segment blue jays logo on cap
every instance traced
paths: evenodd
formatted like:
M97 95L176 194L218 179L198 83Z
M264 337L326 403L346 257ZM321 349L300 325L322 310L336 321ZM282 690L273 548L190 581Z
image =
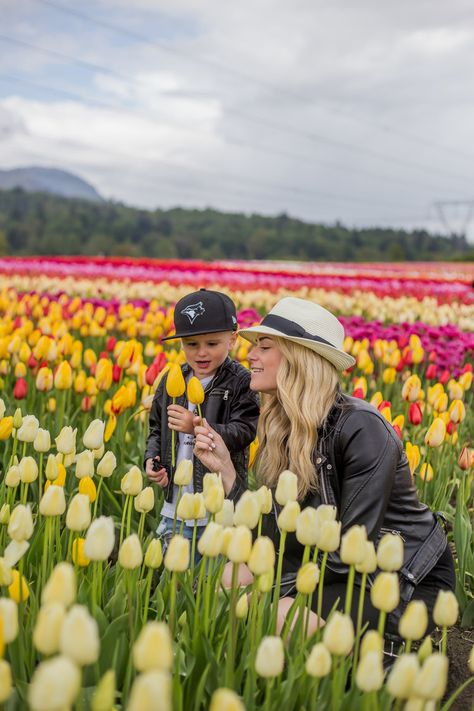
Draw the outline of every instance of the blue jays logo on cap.
M191 324L193 324L197 317L205 313L205 309L203 305L202 301L196 302L198 303L188 305L185 309L183 309L180 313L187 316Z

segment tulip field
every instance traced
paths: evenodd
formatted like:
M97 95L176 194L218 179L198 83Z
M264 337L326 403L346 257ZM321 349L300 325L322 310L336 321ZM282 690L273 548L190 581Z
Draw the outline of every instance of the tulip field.
M474 527L473 504L474 456L473 373L474 337L474 264L328 264L235 262L189 262L103 258L0 258L0 631L0 705L4 710L91 711L237 711L263 709L352 711L457 709L474 691L474 650L467 654L456 690L450 685L449 628L456 626L474 643ZM427 637L427 613L422 602L409 603L398 628L406 646L389 669L385 669L382 638L386 617L399 603L397 571L402 564L403 542L399 536L384 534L376 549L357 525L342 535L335 510L326 506L300 511L292 473L285 473L274 492L259 486L251 469L252 487L235 506L226 500L218 472L206 474L203 493L183 496L177 509L184 519L210 518L199 544L180 535L180 520L165 556L157 535L163 491L144 476L143 459L151 401L161 378L184 360L177 340L161 344L161 338L173 332L173 304L186 293L204 286L225 291L236 301L240 327L252 325L282 296L290 294L312 299L338 315L346 330L345 349L356 357L356 366L342 376L345 391L371 402L391 424L404 446L420 498L443 514L456 563L457 594L440 594L434 611L437 633ZM334 612L317 632L306 635L307 611L312 595L323 589L327 555L337 549L345 563L363 577L378 571L369 596L380 613L378 629L367 632L344 612ZM295 531L305 550L287 623L279 631L276 612L285 534ZM259 533L262 519L276 500L281 509L278 523L283 535L280 550ZM247 589L236 585L238 563L247 563L255 579ZM239 337L233 356L247 367L248 342ZM230 589L221 584L222 569L230 561L234 572Z

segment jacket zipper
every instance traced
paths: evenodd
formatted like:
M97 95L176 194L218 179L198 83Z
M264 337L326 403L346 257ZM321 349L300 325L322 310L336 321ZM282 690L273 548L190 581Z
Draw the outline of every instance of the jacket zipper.
M229 390L226 389L224 393L223 398L224 401L228 400L228 398Z
M382 533L388 533L399 536L404 542L406 540L399 530L386 528L381 526L380 531Z

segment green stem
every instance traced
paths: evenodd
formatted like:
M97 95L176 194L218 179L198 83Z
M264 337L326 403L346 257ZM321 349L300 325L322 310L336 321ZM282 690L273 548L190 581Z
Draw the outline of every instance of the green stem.
M364 600L366 588L366 582L367 574L365 571L362 575L360 592L358 606L356 630L356 635L353 666L354 672L357 668L358 663L361 638L362 620L363 614ZM352 687L355 683L355 672L352 675Z
M175 627L176 605L176 588L177 586L176 571L173 571L171 576L170 595L170 605L169 624L172 636L174 636Z
M177 518L177 508L178 508L181 496L182 489L182 485L179 485L177 499L174 514L173 524L172 531L172 535L176 534L175 533Z
M194 579L195 556L196 545L197 529L197 520L195 520L194 523L192 538L191 553L191 563L190 574L191 584L193 583Z
M442 705L441 711L448 711L451 707L460 694L474 681L474 676L472 676L466 680L453 694L443 706Z
M350 564L349 571L348 580L346 588L345 610L345 614L350 616L352 601L353 590L355 573L355 566Z
M144 626L147 621L149 608L149 604L151 589L153 570L152 568L149 568L146 578L145 597L144 601L142 622Z
M226 662L226 680L225 685L229 688L233 688L234 666L235 647L236 627L236 619L237 585L239 563L233 563L232 568L232 573L230 597L229 616L228 643L228 650Z
M321 640L320 639L321 633L321 623L320 625L322 610L322 600L324 583L324 579L328 553L329 552L325 551L322 558L321 568L319 581L318 586L317 614L318 621L317 636L317 641Z
M272 615L270 629L270 634L276 634L277 621L278 605L280 593L283 558L287 532L283 530L280 536L280 542L278 560L276 581L274 590L273 601Z
M94 504L93 514L92 518L95 519L96 517L97 510L100 492L103 484L103 477L100 477L98 487L97 486L96 498Z
M378 632L382 638L384 637L384 633L386 618L386 613L382 609L379 614Z

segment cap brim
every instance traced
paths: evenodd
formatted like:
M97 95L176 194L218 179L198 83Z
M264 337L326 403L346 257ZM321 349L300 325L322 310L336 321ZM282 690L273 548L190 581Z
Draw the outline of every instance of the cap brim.
M161 338L161 342L171 340L190 337L194 336L214 333L218 333L227 331L236 332L238 328L230 329L224 329L220 328L212 329L198 330L191 332L181 333L177 333L173 335Z
M345 370L355 365L356 361L350 354L331 346L309 339L293 336L289 336L275 329L265 326L255 326L249 328L240 330L238 334L250 342L255 344L259 335L273 336L297 343L312 350L328 360L340 371Z

